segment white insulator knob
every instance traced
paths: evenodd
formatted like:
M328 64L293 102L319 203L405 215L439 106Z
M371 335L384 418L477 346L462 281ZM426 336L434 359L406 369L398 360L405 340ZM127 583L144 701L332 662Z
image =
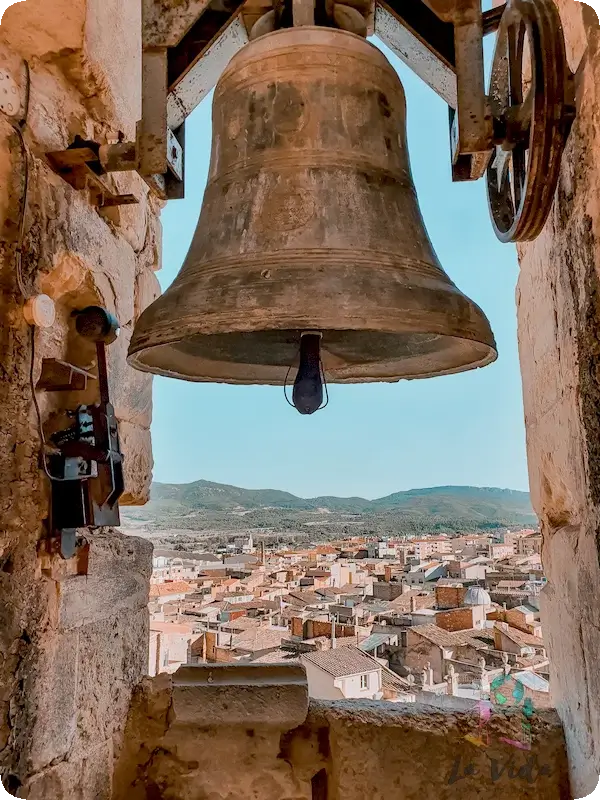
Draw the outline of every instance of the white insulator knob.
M24 316L28 324L42 328L49 328L54 324L56 316L55 303L48 295L40 294L27 300L23 310Z

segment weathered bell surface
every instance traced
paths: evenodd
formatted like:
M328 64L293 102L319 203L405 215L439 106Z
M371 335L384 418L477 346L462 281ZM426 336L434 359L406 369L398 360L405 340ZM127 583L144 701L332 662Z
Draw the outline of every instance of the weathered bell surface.
M407 155L404 89L384 55L367 41L344 31L302 26L278 31L252 41L233 58L216 86L213 108L213 140L210 170L199 223L186 261L172 286L141 315L131 340L129 360L134 367L154 373L191 380L255 384L284 384L290 365L297 365L301 334L312 330L321 333L321 354L327 379L334 382L390 381L452 373L486 365L496 358L494 338L482 310L457 289L440 266L427 235L419 209Z

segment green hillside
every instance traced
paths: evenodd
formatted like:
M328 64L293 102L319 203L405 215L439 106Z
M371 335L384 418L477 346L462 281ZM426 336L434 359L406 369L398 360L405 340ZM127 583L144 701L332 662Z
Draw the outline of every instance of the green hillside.
M354 533L386 535L451 531L468 532L508 526L536 526L537 520L532 510L528 493L504 489L455 486L435 487L399 492L372 501L362 498L319 497L306 499L277 489L252 490L201 480L188 484L153 484L150 502L144 508L124 510L124 518L157 530L184 530L201 534L259 529L266 532L294 532L298 534L331 537Z

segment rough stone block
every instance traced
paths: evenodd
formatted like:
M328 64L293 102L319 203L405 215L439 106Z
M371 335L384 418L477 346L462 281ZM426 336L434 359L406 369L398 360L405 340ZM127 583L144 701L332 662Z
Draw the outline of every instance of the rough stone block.
M147 672L148 650L148 610L138 611L120 611L117 615L83 627L79 632L79 649L77 717L78 747L87 748L120 732L126 720L133 690Z
M123 325L118 340L112 345L110 350L109 377L111 389L111 399L119 421L131 423L140 427L149 428L152 416L152 376L134 369L129 366L126 361L128 347L131 336L132 321L122 320Z
M121 447L124 454L124 471L125 491L121 499L121 505L142 505L148 501L152 476L153 462L150 430L121 421L119 428Z
M515 730L521 727L516 714L512 718L501 714L491 718L485 730L480 730L477 716L472 714L432 711L420 706L364 701L312 702L308 723L312 727L327 725L330 754L329 784L335 787L335 796L347 800L387 800L393 797L409 800L424 798L494 798L498 800L565 800L571 797L564 739L560 721L555 712L538 712L532 721L531 751L525 751L503 741L503 737L515 739ZM470 742L467 737L482 738L488 743L482 747Z
M216 705L210 694L182 695L175 674L172 688L153 679L135 701L115 785L115 800L143 800L143 789L155 791L157 797L197 800L304 800L326 797L335 800L481 800L494 797L503 800L567 800L571 798L561 723L554 712L538 712L532 721L531 751L522 751L501 739L514 736L515 729L520 729L520 716L493 715L484 731L474 713L444 712L414 705L367 701L312 701L304 723L286 732L257 722L256 712L251 720L238 712L236 693L243 684L248 690L245 702L262 704L263 690L258 679L253 686L257 698L252 698L249 678L243 676L249 665L226 667L229 672L241 671L237 686L234 675L221 676L221 686L227 679L230 706ZM179 678L192 691L204 680L194 676L192 667L181 668ZM179 718L182 705L188 716L184 725ZM221 715L225 709L231 715L223 727ZM472 743L483 735L487 745Z
M90 554L88 575L70 578L59 585L59 625L62 630L69 630L116 617L124 613L145 610L148 602L148 584L152 560L152 545L146 540L113 532L99 532L89 536Z
M161 293L161 289L159 281L154 272L149 269L145 269L138 274L136 279L135 292L135 315L137 319L141 314Z
M20 791L20 795L28 800L60 800L64 798L75 798L79 800L109 800L112 796L112 742L107 741L76 759L62 762L34 776Z
M87 11L85 35L85 58L90 64L97 81L102 87L102 100L109 103L113 116L110 121L119 127L130 140L135 139L135 123L141 116L141 3L118 0L87 0Z
M44 0L27 0L26 2L16 3L6 10L2 19L2 32L13 48L27 58L38 57L48 58L53 54L57 54L62 50L75 50L82 47L86 12L86 0L56 0L51 4Z
M158 271L162 269L163 259L163 248L162 246L163 234L162 224L159 216L161 208L157 199L151 196L148 199L149 206L152 210L152 214L149 215L146 241L144 249L140 253L138 258L140 269L150 269L154 271Z
M75 742L77 730L77 700L79 652L79 643L78 632L57 633L54 639L50 639L40 654L37 670L38 679L28 700L30 710L35 709L35 714L31 714L30 744L31 764L33 771L39 771L47 767L53 762L67 757Z
M267 665L228 664L224 665L188 665L180 667L173 677L173 708L177 724L202 727L217 726L242 726L253 728L259 725L287 730L302 724L308 712L308 685L304 668L297 665Z
M135 172L126 172L122 173L112 173L110 180L119 194L133 194L139 202L136 204L113 207L118 232L130 245L136 254L141 252L149 234L148 193L149 189L141 177Z

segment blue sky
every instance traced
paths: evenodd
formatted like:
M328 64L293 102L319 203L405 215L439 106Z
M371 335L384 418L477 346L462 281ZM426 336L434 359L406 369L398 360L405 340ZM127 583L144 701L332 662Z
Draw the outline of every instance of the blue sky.
M514 247L497 242L488 217L485 182L453 184L450 177L446 105L387 50L382 48L401 76L407 95L409 153L420 204L429 234L442 265L461 290L475 300L487 314L498 342L499 358L495 364L466 374L386 385L331 386L329 407L310 417L301 416L285 402L282 388L196 384L164 378L155 378L153 436L155 481L188 482L199 478L251 488L279 488L304 496L327 494L373 498L409 488L452 484L527 489L522 400L516 341L515 287L518 269ZM164 264L159 276L163 290L172 282L186 255L198 219L210 156L211 125L209 96L188 121L186 200L169 202L164 212Z

